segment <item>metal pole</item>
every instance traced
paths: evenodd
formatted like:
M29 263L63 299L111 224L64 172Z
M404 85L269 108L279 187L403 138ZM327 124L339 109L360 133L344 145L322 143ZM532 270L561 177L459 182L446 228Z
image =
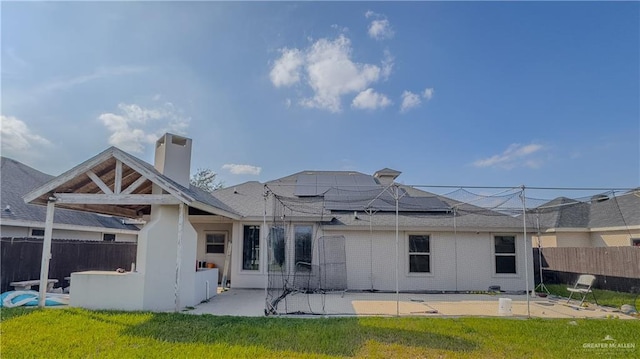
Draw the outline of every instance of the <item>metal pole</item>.
M523 233L524 251L525 275L526 287L527 309L527 316L530 317L530 301L529 284L528 267L527 252L528 254L527 243L527 237L526 214L526 208L525 191L525 187L526 186L522 185L522 190L521 194L523 209Z
M263 254L261 255L263 259L263 268L265 275L264 293L265 303L265 317L269 311L268 300L269 267L268 258L268 245L267 226L266 222L267 210L267 200L269 195L269 191L267 190L265 184L265 191L263 195L264 200L263 221L262 232L263 242L262 246L263 250L262 249Z
M369 214L369 223L370 255L369 259L370 265L370 288L372 292L374 289L373 268L373 245L372 224L372 215L373 213L371 209L369 209L365 212Z
M41 263L41 267L39 289L39 301L38 303L39 307L44 307L46 299L46 292L48 285L48 278L51 255L52 229L54 218L55 198L50 198L47 203L47 207L44 238L43 242Z
M393 187L395 187L395 243L396 267L395 271L396 287L396 315L399 316L399 189L397 185Z

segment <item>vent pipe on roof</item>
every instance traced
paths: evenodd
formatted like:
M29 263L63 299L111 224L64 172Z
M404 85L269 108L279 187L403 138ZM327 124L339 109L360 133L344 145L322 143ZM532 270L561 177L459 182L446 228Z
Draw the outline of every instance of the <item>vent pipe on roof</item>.
M189 188L192 140L188 138L168 133L165 133L161 138L156 141L155 154L155 168L161 173L184 187Z

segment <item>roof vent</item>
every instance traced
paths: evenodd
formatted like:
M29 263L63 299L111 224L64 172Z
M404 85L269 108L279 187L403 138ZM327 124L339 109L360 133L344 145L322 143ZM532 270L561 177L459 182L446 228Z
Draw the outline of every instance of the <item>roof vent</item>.
M378 179L379 182L384 185L388 185L392 183L401 173L402 172L398 171L388 168L384 168L374 173L374 178Z

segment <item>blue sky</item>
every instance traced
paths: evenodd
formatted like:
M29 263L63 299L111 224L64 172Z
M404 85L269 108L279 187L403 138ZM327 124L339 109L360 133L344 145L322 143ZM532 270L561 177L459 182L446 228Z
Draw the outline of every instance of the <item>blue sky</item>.
M370 173L388 166L404 173L397 179L402 183L459 186L635 187L640 186L640 2L536 2L516 3L494 2L348 2L278 3L158 2L2 2L1 66L2 70L2 154L49 173L58 175L112 145L153 163L153 142L165 131L186 135L194 140L192 168L212 168L227 186L250 180L266 181L304 170L353 170Z

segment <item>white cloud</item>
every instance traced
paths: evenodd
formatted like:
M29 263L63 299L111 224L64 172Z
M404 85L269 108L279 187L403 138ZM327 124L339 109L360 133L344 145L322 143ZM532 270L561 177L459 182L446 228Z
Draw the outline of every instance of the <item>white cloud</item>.
M167 102L160 107L154 108L145 108L135 104L118 104L120 114L108 113L101 114L98 118L111 133L108 140L109 144L116 146L126 151L139 153L143 152L145 144L150 144L155 142L159 136L166 132L170 132L178 134L184 134L189 124L190 119L182 116L172 103Z
M422 101L421 100L420 95L413 93L409 91L404 91L401 96L402 100L402 102L400 112L404 113L420 105Z
M369 88L364 91L360 92L354 99L351 106L358 109L376 110L377 109L386 107L392 104L391 100L390 100L383 94L377 93L371 88Z
M521 167L538 168L542 165L542 161L540 159L532 158L531 156L545 148L541 145L537 144L520 145L522 144L511 144L505 151L500 154L492 156L488 158L478 160L473 163L474 166L479 167L497 167L509 169L516 167Z
M250 165L242 164L224 164L221 169L229 170L230 173L235 174L258 175L261 173L262 168L260 167Z
M378 20L373 20L369 26L368 33L371 38L378 40L389 39L393 37L394 33L388 20L386 19L380 19Z
M133 74L142 72L147 70L146 68L137 66L117 66L113 67L100 67L90 74L80 75L73 77L58 79L44 83L36 88L36 92L43 93L64 90L92 81L104 78Z
M299 102L302 106L327 110L333 112L340 112L342 108L341 97L351 93L358 93L368 88L370 84L379 80L382 71L380 67L372 64L354 62L351 57L352 53L351 41L343 34L332 40L323 38L316 41L304 50L292 49L284 49L281 56L275 63L270 74L273 85L277 87L290 86L302 80L306 83L313 92L313 97L302 98Z
M433 88L428 88L424 90L423 94L423 98L427 100L428 102L433 97L434 93L435 92Z
M289 49L285 48L280 50L282 54L280 58L275 63L270 73L270 78L275 87L290 86L300 81L300 71L304 61L303 54L297 49Z
M382 69L381 73L384 79L387 80L391 74L394 64L394 58L389 51L390 50L385 50L384 53L384 57L382 61Z
M16 117L0 115L0 136L2 148L2 152L6 155L8 154L12 156L17 155L24 155L24 153L38 147L51 145L51 142L47 139L35 133L28 127L26 123Z
M394 32L391 27L390 23L384 15L376 13L370 10L365 13L365 18L373 18L372 22L369 24L368 31L369 36L374 39L378 40L389 39L394 36Z

